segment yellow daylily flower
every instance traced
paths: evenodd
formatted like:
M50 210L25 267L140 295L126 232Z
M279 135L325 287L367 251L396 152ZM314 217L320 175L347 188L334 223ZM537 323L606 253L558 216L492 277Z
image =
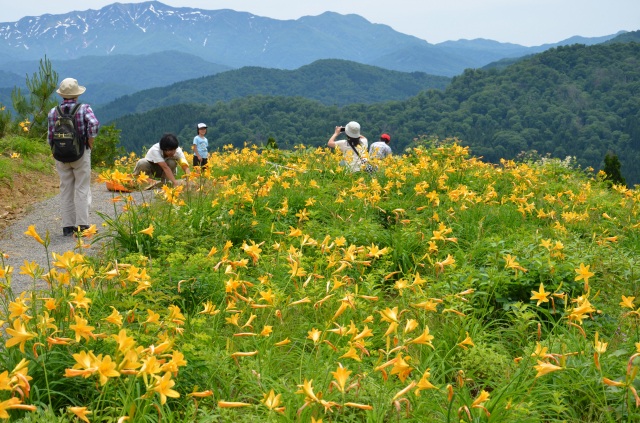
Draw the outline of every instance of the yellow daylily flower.
M320 340L322 333L323 332L315 328L314 328L310 331L308 331L308 334L307 339L308 339L312 340L316 345Z
M13 328L7 328L6 331L11 337L6 341L5 346L9 348L15 345L19 345L19 348L22 353L25 353L24 347L26 342L36 337L37 334L28 331L23 323L20 319L15 319L13 323Z
M152 390L160 395L162 405L166 404L167 397L176 398L180 397L179 393L171 388L175 385L175 381L171 380L171 372L166 372L162 377L154 376L156 379L156 383Z
M35 411L37 406L31 405L22 404L19 398L15 397L10 398L10 399L0 402L0 418L7 419L11 418L10 417L6 410L15 409L19 409L29 411Z
M284 413L285 407L281 406L281 394L275 394L273 389L267 394L263 394L263 398L261 401L265 406L271 410L281 413Z
M198 313L199 314L215 315L219 313L221 311L218 309L216 309L216 305L214 305L211 301L207 301L204 305L204 310Z
M319 400L315 393L314 394L312 385L313 379L309 380L305 379L302 385L296 385L301 389L295 392L301 394L303 394L310 400L316 402L320 401Z
M591 272L590 269L590 265L585 266L584 263L580 263L579 268L573 269L576 271L577 275L574 280L576 281L583 280L584 280L585 287L585 291L589 291L588 286L589 278L595 275L595 273Z
M112 313L107 317L104 320L117 326L121 328L123 321L122 315L112 306L109 307L112 309Z
M362 360L358 354L356 349L354 346L350 346L349 350L346 353L339 357L340 358L350 358L355 360L359 362L363 361Z
M79 315L75 315L75 319L76 323L69 325L69 328L73 330L75 333L76 338L76 342L80 342L80 338L84 338L88 342L90 337L96 337L92 332L95 328L95 327L88 325L88 321Z
M410 360L412 358L408 355L406 361L402 356L402 354L398 354L391 370L390 373L392 375L396 374L401 382L404 382L409 375L413 369L408 363L407 360Z
M138 232L139 233L147 235L151 237L153 237L154 228L153 224L149 224L151 225L145 229Z
M406 343L409 344L420 344L427 345L435 349L431 341L434 339L434 336L429 333L430 331L428 327L429 326L426 326L422 334L416 338Z
M459 346L465 349L467 349L467 345L470 346L475 346L468 332L466 332L466 337L464 340L457 344Z
M93 413L86 408L88 407L68 407L68 410L81 420L87 423L91 423L87 416Z
M534 291L531 291L533 295L530 299L533 300L537 300L537 306L544 302L549 302L548 296L552 293L551 292L547 292L544 290L544 286L542 282L540 284L539 290L538 292Z
M95 360L95 365L97 368L97 372L99 376L100 384L101 386L105 385L109 378L116 377L120 376L120 374L116 369L116 363L112 361L111 357L108 355L103 358L101 353Z
M24 234L33 238L39 243L44 246L45 242L36 231L35 226L36 225L30 225L27 230Z
M539 360L537 362L538 364L534 367L537 371L535 378L541 377L542 376L555 371L562 370L562 367L554 365L550 363Z
M116 340L118 347L118 352L125 353L129 350L135 346L136 342L134 338L127 335L126 329L121 329L119 333L111 335L112 338Z
M629 296L629 297L622 295L622 301L619 303L621 307L623 307L631 309L635 309L633 302L635 298L634 296Z
M415 389L414 393L416 396L420 396L420 392L423 390L432 389L439 389L435 386L428 380L430 376L430 369L428 368L423 374L420 380L416 385L416 389Z
M331 372L335 380L335 385L340 392L345 393L345 385L348 378L352 371L350 371L345 368L339 363L338 367L335 372Z

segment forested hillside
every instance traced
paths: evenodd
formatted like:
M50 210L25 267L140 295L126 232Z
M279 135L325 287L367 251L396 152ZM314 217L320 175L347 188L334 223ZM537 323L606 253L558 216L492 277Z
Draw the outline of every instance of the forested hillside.
M127 114L143 112L159 107L183 103L199 103L212 105L219 101L227 101L237 98L253 95L298 96L316 100L328 105L343 105L357 103L370 103L406 99L425 89L444 89L451 79L447 77L430 75L422 72L405 73L343 60L328 60L318 61L295 70L288 70L247 67L218 74L176 83L168 87L154 88L119 98L107 105L96 110L104 120L111 120Z
M240 145L245 142L266 143L268 137L274 137L281 148L291 148L294 144L325 145L334 125L341 124L353 119L361 123L364 134L373 140L383 131L391 134L394 151L400 152L419 135L456 136L476 154L490 161L513 158L523 151L536 150L541 154L549 153L556 157L576 156L580 165L600 168L605 155L610 152L618 155L622 164L622 172L629 184L640 183L640 168L636 165L640 160L640 44L632 42L593 46L575 45L553 49L514 64L503 70L469 70L454 79L444 92L436 90L425 91L407 100L368 105L328 106L307 99L256 96L210 106L198 105L181 105L154 110L144 114L126 116L114 122L122 131L122 143L128 150L138 151L156 141L164 131L178 132L183 142L189 142L195 134L193 128L196 122L203 121L210 125L208 137L213 148L228 144Z

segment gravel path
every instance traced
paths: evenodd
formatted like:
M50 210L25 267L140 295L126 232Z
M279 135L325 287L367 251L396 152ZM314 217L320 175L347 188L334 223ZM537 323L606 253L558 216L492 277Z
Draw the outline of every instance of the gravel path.
M31 237L24 234L30 225L34 225L38 234L44 239L47 231L50 237L49 258L52 259L51 253L63 254L64 252L73 250L76 245L76 237L63 237L62 232L60 210L60 194L32 206L32 211L0 233L0 252L9 256L4 259L4 264L14 267L11 277L11 283L14 294L18 295L22 292L33 288L33 280L30 276L20 274L20 266L24 265L25 260L30 262L34 261L47 271L47 254L45 248ZM114 193L107 190L104 183L92 183L92 203L90 209L90 224L95 224L99 231L105 230L102 226L103 219L95 212L102 213L111 217L115 216L112 200ZM99 253L101 242L95 242L89 249L84 249L83 254L92 255ZM46 288L47 284L43 280L39 280L35 286L39 289ZM150 191L143 194L148 201L154 194ZM139 205L141 193L132 193ZM116 206L121 210L123 201Z

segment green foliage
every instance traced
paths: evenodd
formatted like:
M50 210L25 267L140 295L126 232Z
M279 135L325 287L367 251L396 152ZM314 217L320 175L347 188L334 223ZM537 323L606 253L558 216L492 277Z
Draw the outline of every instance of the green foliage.
M123 147L119 146L120 140L120 131L113 125L100 126L101 127L98 135L94 141L94 147L91 152L91 156L92 166L104 168L112 168L115 164L116 160L124 155L125 151Z
M45 141L37 140L23 136L6 136L0 139L0 183L5 183L11 185L13 179L25 173L32 172L45 172L49 173L53 172L53 159L48 145Z
M500 351L501 345L497 343L489 344L482 342L477 342L475 346L460 353L460 368L469 370L465 377L469 377L472 384L476 385L479 389L484 388L494 389L503 384L504 380L508 380L512 378L515 371L513 362L506 351Z

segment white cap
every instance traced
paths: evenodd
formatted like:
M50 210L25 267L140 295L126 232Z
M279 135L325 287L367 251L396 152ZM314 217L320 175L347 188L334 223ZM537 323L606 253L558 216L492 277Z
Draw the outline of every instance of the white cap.
M198 129L207 128L207 125L204 123L199 123L197 126Z

